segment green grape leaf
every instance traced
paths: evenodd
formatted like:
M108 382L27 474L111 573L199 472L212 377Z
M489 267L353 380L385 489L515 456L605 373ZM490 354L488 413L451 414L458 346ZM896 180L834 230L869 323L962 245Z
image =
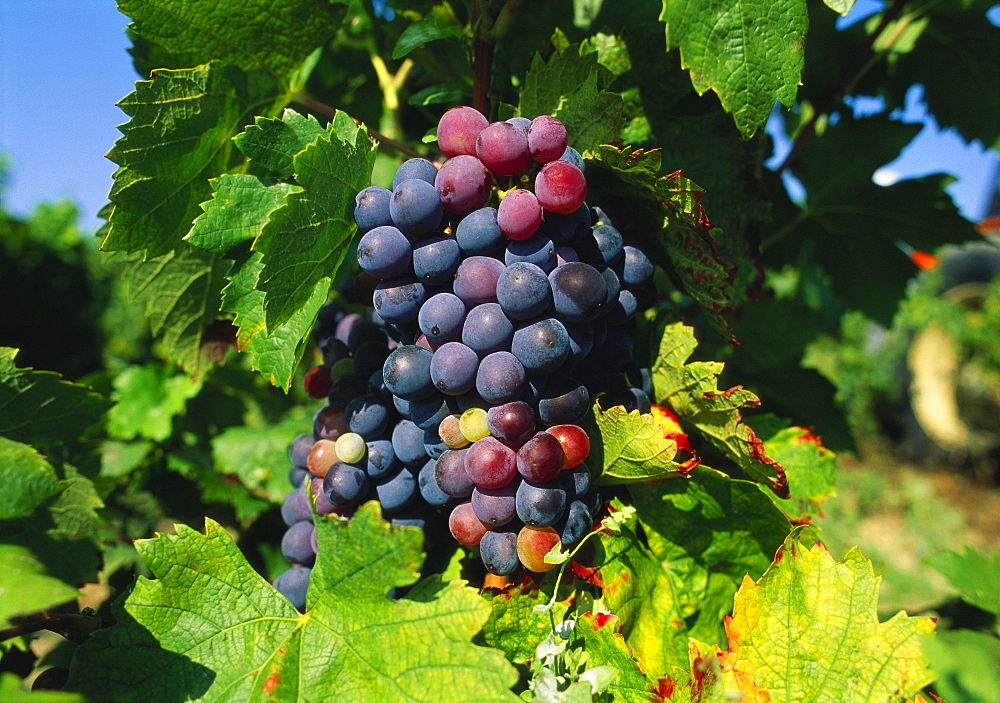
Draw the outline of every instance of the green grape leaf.
M481 596L492 606L489 618L483 626L480 638L483 644L498 649L503 652L508 660L516 664L524 664L534 657L537 647L551 632L553 617L557 622L564 617L569 607L569 600L557 600L552 609L545 613L537 613L532 609L540 603L548 603L553 585L550 579L546 579L538 586L528 578L519 583L511 583L501 589L485 588Z
M244 132L235 136L234 141L240 151L256 164L267 169L279 178L292 178L294 174L294 156L325 133L325 129L314 116L304 116L291 109L286 109L280 119L275 118L257 117L254 124L247 126Z
M288 194L302 190L292 184L277 182L243 174L225 174L211 180L213 195L211 199L201 204L203 213L196 218L189 233L183 238L194 246L221 254L225 254L241 243L253 241L260 233L274 210L284 204Z
M946 578L953 588L958 591L963 600L977 607L1000 616L1000 554L985 555L966 545L962 552L950 551L928 557L927 563Z
M913 695L933 679L921 648L923 636L935 628L933 617L910 617L903 611L881 624L877 615L879 577L875 576L871 563L855 547L849 551L843 562L837 563L819 542L810 548L800 544L793 533L776 555L773 564L757 582L747 575L736 596L732 618L727 619L728 650L696 644L703 656L714 653L721 665L722 681L728 693L744 693L749 697L765 691L773 698L798 701L899 700Z
M288 492L288 447L293 438L304 428L309 426L309 419L296 414L279 422L262 426L236 426L227 428L212 438L212 455L215 468L221 473L239 477L241 483L256 495L266 498L272 503L279 503Z
M750 137L766 122L776 101L790 107L794 101L803 66L803 51L808 20L805 0L781 0L777 2L762 2L758 0L664 0L660 19L666 26L666 41L668 49L679 45L682 67L690 70L692 84L699 95L711 89L716 92L725 110L732 115L739 130L745 137Z
M250 354L252 368L259 371L273 384L287 390L291 385L296 367L306 350L317 314L328 296L330 281L325 278L318 280L305 304L284 323L268 332L265 322L264 302L266 294L256 287L263 266L260 253L254 252L237 258L227 276L231 282L222 290L222 310L233 314L237 330L237 349Z
M45 458L30 446L9 439L5 437L0 437L0 520L22 518L31 515L37 507L59 492L58 478L53 468Z
M842 15L846 15L850 11L854 4L854 0L824 0L824 2L829 8Z
M232 341L228 323L219 324L216 320L219 309L220 290L224 282L225 263L218 255L183 244L181 248L163 256L143 261L136 253L112 255L112 260L123 265L122 272L131 299L142 304L152 332L167 355L196 380L200 380L213 364L220 362Z
M79 474L71 467L66 467L68 477L60 482L62 490L56 499L48 508L56 531L51 533L75 539L85 538L97 544L102 523L97 511L105 506L91 480Z
M297 182L304 190L289 195L284 206L276 209L253 247L263 255L263 267L259 275L259 289L266 293L263 304L267 330L274 331L314 299L321 283L327 291L337 270L351 248L348 244L356 230L353 214L354 200L357 193L369 184L376 152L375 146L364 127L358 127L343 113L338 113L326 134L297 154L294 159Z
M622 526L618 533L602 532L598 544L599 579L603 587L603 604L621 618L623 634L643 670L651 675L656 676L674 666L686 665L688 632L681 606L681 600L686 586L665 567L660 560L638 537L636 523L630 522ZM617 500L612 503L612 509L620 508L621 504Z
M5 672L0 675L0 699L8 703L86 703L86 698L77 694L60 691L48 691L44 690L28 691L22 688L22 681L18 676Z
M18 441L40 446L77 440L91 427L101 420L111 401L82 385L64 381L54 372L18 368L15 364L16 349L0 346L0 435Z
M994 701L1000 686L1000 638L987 633L970 630L939 631L934 637L928 637L924 643L924 649L935 675L934 688L944 701Z
M763 574L791 528L789 521L766 495L752 482L734 479L707 466L693 467L688 479L669 480L656 485L631 487L630 493L650 550L660 561L674 588L676 605L688 626L690 636L712 643L724 641L723 617L731 611L733 596L746 573L756 578Z
M785 468L792 498L784 499L775 499L780 508L794 520L804 520L821 513L821 503L836 494L835 487L836 458L834 453L824 447L820 438L807 428L788 426L788 422L770 415L748 418L748 422L767 447L768 454Z
M407 26L397 40L392 55L392 59L401 59L418 47L429 42L450 37L456 38L461 36L465 33L452 12L446 11L446 4L434 7L431 12L421 19Z
M650 414L640 414L638 410L628 412L621 406L614 406L603 412L595 406L594 413L597 430L601 439L599 447L593 447L595 461L602 466L601 482L606 484L653 480L683 474L686 470L673 460L677 450L676 441L665 438L663 429Z
M579 617L573 630L570 646L574 645L576 640L582 642L584 650L588 653L586 667L611 666L616 670L616 675L608 687L603 691L611 695L613 701L627 703L648 703L651 699L653 684L643 672L619 631L621 622L616 615L586 612Z
M421 534L410 528L392 528L378 517L378 506L368 503L349 523L319 520L319 555L309 593L310 608L302 615L249 566L236 544L221 526L207 519L205 535L179 524L176 535L162 535L135 545L156 578L140 578L127 598L115 604L116 626L97 632L76 651L67 689L118 701L172 700L180 687L189 697L207 701L320 700L334 695L348 699L371 699L516 701L508 689L518 678L499 652L472 645L469 640L487 618L490 607L460 582L444 585L425 601L386 598L390 586L414 581L419 563ZM406 647L386 647L387 643L406 641Z
M131 120L120 128L123 135L106 156L119 165L109 197L113 206L102 249L116 251L142 251L146 257L162 256L177 247L199 213L199 204L211 197L209 179L227 170L232 150L232 138L258 113L270 111L279 97L277 86L261 72L246 73L234 66L215 62L189 69L154 72L151 80L136 82L136 90L118 104Z
M150 364L143 366L129 366L113 378L114 391L111 398L117 402L108 415L108 434L118 440L128 440L140 437L161 443L173 434L173 421L176 416L184 412L187 401L197 395L203 385L183 374L172 374L160 364Z
M133 20L128 32L136 44L133 54L138 63L156 68L186 68L217 59L248 71L263 68L284 84L299 72L302 62L336 30L336 4L295 0L192 0L181 6L171 0L119 0L118 9Z
M722 256L717 238L723 233L713 225L700 202L705 191L680 172L659 176L662 154L660 150L620 149L610 146L601 146L597 155L600 164L609 169L623 182L638 189L641 194L652 201L660 212L665 212L660 230L651 243L662 248L670 260L685 289L705 311L712 325L730 339L732 333L725 319L747 296L737 284L740 266Z
M567 129L568 143L583 154L590 155L601 145L614 140L625 123L622 98L618 94L607 89L613 77L612 73L598 62L598 53L578 45L572 45L555 52L546 62L538 54L533 59L521 92L518 113L531 119L540 115L551 115L559 119Z
M717 388L718 377L724 365L717 362L686 362L697 345L692 328L679 323L666 326L660 343L658 356L652 370L655 397L658 403L670 406L685 423L693 425L718 449L754 479L765 484L780 498L789 498L789 485L784 467L767 453L764 445L751 427L743 422L740 410L745 407L756 407L760 402L754 394L739 386L723 391Z

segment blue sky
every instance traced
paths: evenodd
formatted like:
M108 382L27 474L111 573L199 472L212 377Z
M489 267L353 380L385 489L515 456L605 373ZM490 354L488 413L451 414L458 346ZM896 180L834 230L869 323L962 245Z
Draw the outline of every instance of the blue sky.
M126 119L114 104L132 90L136 76L127 51L129 44L124 32L128 19L116 11L114 0L0 0L0 149L12 162L4 197L5 207L19 215L27 214L35 204L65 197L77 203L82 213L81 225L88 229L97 227L96 211L105 203L115 165L103 157L120 135L115 126ZM997 155L977 144L965 145L955 133L940 133L916 103L905 117L927 124L913 144L879 173L880 182L937 172L947 172L960 179L948 189L966 216L975 221L983 215L998 162Z

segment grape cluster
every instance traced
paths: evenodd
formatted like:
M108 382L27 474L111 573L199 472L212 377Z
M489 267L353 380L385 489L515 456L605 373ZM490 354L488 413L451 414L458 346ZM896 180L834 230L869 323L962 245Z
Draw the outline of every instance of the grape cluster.
M282 513L288 526L282 552L295 565L274 584L295 603L315 555L315 538L309 522L308 491L315 497L317 512L348 516L356 505L373 494L393 522L418 525L434 511L447 516L449 531L460 544L478 547L486 569L503 576L522 566L537 573L552 568L542 558L557 541L572 547L591 529L600 502L586 462L591 440L578 424L599 393L610 403L649 412L649 373L632 362L632 318L655 299L652 263L640 247L626 240L600 208L588 206L584 159L567 143L565 126L551 116L492 123L471 107L457 107L445 113L438 124L438 143L446 159L440 168L426 159L409 159L397 169L391 189L371 185L357 194L354 215L360 231L356 291L370 291L373 308L365 317L331 305L322 309L314 336L325 360L306 375L306 391L329 402L315 415L313 433L297 437L290 448L293 482L304 486L290 494Z

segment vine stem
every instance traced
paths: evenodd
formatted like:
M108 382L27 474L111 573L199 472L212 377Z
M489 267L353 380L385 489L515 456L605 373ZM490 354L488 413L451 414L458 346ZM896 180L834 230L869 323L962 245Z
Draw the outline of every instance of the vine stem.
M489 10L483 7L483 0L474 0L472 9L471 22L475 30L474 34L473 59L473 92L472 107L489 118L489 110L488 97L491 74L494 43L492 39L487 37L483 25L491 22L487 14Z
M819 119L830 112L853 88L870 67L875 54L874 45L885 30L901 15L909 0L897 0L883 15L877 27L868 35L851 62L832 79L828 83L823 93L826 97L816 108L808 120L800 129L794 140L791 150L775 172L780 175L796 160L804 144L814 133ZM891 46L902 32L900 29L888 43L886 49Z
M371 138L388 147L411 158L422 158L421 154L404 144L385 136L379 132L369 127L366 127L368 134ZM296 93L295 100L309 109L324 115L332 119L336 113L336 109L321 102L304 93ZM358 126L362 126L360 120L352 117L352 119Z

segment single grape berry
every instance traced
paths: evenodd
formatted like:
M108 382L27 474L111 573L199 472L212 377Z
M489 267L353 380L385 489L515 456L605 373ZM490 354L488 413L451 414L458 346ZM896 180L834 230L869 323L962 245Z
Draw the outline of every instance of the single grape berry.
M586 198L587 190L586 181L582 172L574 165L566 161L557 160L545 164L537 175L535 181L535 194L542 207L550 212L565 214L571 213L580 208Z
M528 136L523 130L508 122L498 122L489 125L480 132L476 141L476 155L488 170L500 176L509 176L519 173L527 167L531 158L529 149Z
M442 115L438 123L437 134L438 145L444 155L449 158L461 155L476 156L476 140L482 130L489 125L488 119L472 107L464 106L459 106L450 109Z
M567 132L565 127L557 118L547 115L542 115L531 121L528 131L528 140L531 157L536 161L543 164L560 159L566 151L567 145Z
M515 189L506 194L500 204L498 210L497 223L504 235L512 240L523 240L532 236L538 229L542 220L542 209L534 193L524 189Z

